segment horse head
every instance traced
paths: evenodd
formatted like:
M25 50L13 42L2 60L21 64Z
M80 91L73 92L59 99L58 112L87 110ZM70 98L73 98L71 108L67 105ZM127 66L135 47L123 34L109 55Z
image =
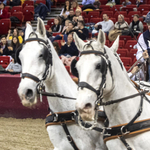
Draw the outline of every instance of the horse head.
M76 107L79 113L83 120L85 120L90 121L94 119L95 113L98 98L100 98L104 95L108 93L112 90L113 86L112 73L113 75L111 68L111 63L107 54L109 49L105 44L105 36L104 32L100 30L99 32L97 41L90 41L86 42L86 43L79 38L76 34L75 32L74 37L74 38L76 45L81 52L81 56L79 60L76 65L77 70L79 74L79 91L78 93ZM113 52L117 51L119 43L119 37L114 43L111 49L109 52L110 53L114 56Z
M37 85L41 82L46 80L47 79L49 74L50 74L49 67L52 66L52 56L50 50L50 48L53 48L52 46L50 47L49 42L47 39L45 27L43 22L39 17L38 19L37 28L36 32L34 32L31 25L29 24L28 23L26 28L25 35L25 44L21 47L23 48L18 49L16 54L16 58L19 63L21 63L22 67L22 78L18 88L18 94L20 98L23 105L29 107L37 103L38 101Z

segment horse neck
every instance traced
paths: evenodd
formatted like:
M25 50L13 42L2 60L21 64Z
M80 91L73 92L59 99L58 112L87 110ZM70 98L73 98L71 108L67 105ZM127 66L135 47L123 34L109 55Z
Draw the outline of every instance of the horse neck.
M111 92L106 94L104 97L103 101L108 101L118 99L135 94L137 91L129 80L125 73L121 68L120 65L115 57L112 52L111 53L109 49L109 52L107 53L111 62L111 65L113 73L113 87ZM127 123L133 118L138 111L140 103L140 99L141 99L138 95L138 97L133 98L125 101L114 104L107 106L105 106L105 110L108 118L109 120L109 125L111 126Z
M53 48L53 47L51 44L52 50L53 62L53 66L52 68L54 72L53 77L46 82L46 90L47 92L56 93L70 97L76 98L77 92L77 86L73 80L71 78L66 70L66 69L58 56ZM74 110L75 108L75 102L74 100L58 98L56 97L48 97L48 100L50 108L55 112L59 112L63 111Z

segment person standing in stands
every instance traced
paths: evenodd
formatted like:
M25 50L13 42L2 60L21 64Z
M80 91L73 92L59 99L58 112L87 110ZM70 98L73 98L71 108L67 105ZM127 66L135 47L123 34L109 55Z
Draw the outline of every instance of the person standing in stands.
M149 77L148 81L150 82L150 56L149 58L150 54L150 13L149 11L145 19L146 24L147 22L148 29L149 30L147 30L143 33L141 34L138 40L137 47L138 50L136 55L137 61L140 57L144 56L143 57L141 60L142 63L144 60L148 60L148 71ZM143 51L144 49L144 53Z
M24 39L20 36L19 35L19 31L16 27L13 31L13 35L11 35L11 30L8 31L7 40L12 40L13 36L17 36L19 40L20 44L22 44L23 40Z
M8 51L9 49L8 55L9 55L13 56L11 55L15 54L16 50L20 47L21 43L20 45L19 40L17 36L14 36L11 42L11 46L8 46Z
M4 8L4 6L5 8L4 3L0 2L0 19L3 19L8 18L8 14L6 13L8 13Z
M13 7L13 6L17 6L21 5L21 4L20 0L10 0L10 1L9 5Z
M79 6L77 0L73 0L72 2L72 6L74 13L75 13L78 8L82 13L82 10Z
M8 55L8 50L9 52L8 48L7 39L6 41L6 36L3 35L1 38L0 49L0 55Z

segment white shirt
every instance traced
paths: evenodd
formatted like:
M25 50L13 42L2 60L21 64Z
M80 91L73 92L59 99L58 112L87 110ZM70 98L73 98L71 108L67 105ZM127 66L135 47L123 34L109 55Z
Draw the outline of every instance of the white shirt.
M143 37L143 34L140 35L140 37L139 37L138 41L140 43L140 45L137 43L137 49L139 50L137 51L136 58L137 58L137 61L142 55L143 54L143 51L142 48L144 49L144 51L147 50L147 46L146 44ZM142 62L144 61L144 58L141 59ZM141 45L141 46L140 46ZM141 47L142 47L142 48Z

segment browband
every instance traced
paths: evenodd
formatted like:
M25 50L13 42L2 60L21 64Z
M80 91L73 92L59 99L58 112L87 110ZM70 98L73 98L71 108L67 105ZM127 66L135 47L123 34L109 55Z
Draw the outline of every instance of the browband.
M99 54L103 56L104 56L104 53L103 53L99 51L91 50L87 51L82 51L80 55L81 56L87 54Z

